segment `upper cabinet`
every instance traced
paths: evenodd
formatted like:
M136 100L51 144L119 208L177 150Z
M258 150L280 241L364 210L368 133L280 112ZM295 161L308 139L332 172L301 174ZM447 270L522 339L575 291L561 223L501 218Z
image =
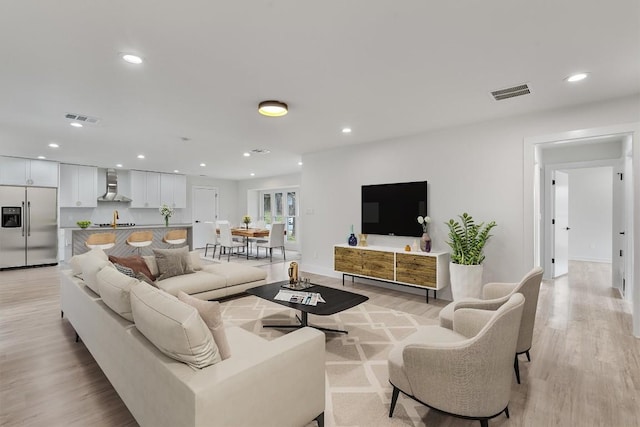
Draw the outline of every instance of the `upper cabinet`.
M131 197L132 201L130 207L133 208L159 208L161 204L160 191L161 173L131 170L130 172L131 188Z
M98 194L97 189L97 176L98 170L96 167L75 165L60 164L60 207L96 207Z
M161 176L161 182L160 186L161 190L161 203L173 208L186 208L186 175L166 174L162 173Z
M58 187L58 163L55 162L8 157L0 157L0 184L7 185L21 185L45 187Z

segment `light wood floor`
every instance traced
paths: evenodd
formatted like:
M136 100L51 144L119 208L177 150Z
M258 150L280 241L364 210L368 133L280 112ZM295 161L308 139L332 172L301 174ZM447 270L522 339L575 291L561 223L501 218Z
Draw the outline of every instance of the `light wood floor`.
M490 426L640 426L640 341L632 336L630 309L610 287L610 267L605 264L571 262L569 276L543 283L539 302L531 362L521 359L522 385L513 384L510 406L511 420L501 416L490 421ZM0 426L136 426L134 420L83 344L74 342L75 334L69 323L59 316L59 267L0 271ZM371 303L435 319L446 302L438 300L425 304L424 297L355 283L346 287L370 297ZM427 411L423 422L428 426L478 426L477 422L466 421ZM272 280L285 278L287 265L275 264L268 271ZM311 276L316 283L342 287L341 280L319 276Z

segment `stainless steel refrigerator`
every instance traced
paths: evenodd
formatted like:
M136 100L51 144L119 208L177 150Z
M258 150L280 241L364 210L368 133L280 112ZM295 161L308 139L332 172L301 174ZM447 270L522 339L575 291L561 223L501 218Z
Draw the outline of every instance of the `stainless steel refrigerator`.
M15 186L0 186L0 269L7 268L57 264L57 188L50 188Z

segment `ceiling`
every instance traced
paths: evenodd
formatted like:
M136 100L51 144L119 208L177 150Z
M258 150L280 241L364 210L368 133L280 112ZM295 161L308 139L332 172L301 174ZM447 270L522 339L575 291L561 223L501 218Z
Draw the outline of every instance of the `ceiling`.
M184 173L236 180L295 173L305 166L298 166L305 153L419 133L432 129L593 102L640 93L640 3L636 0L493 1L359 0L342 1L268 0L238 1L182 0L44 1L3 1L0 21L0 154L33 158L42 155L51 160L108 167L122 164L124 168ZM287 117L269 118L257 114L258 102L270 99L285 101L291 109ZM502 101L493 101L488 92L527 82L532 94ZM78 129L70 127L66 112L100 118L98 123ZM120 52L142 55L144 64L136 66L120 60ZM589 71L589 78L573 85L563 79L577 71ZM268 149L271 153L243 157L243 153L255 148ZM340 132L346 126L353 128L351 135ZM50 142L59 143L59 149L48 148Z

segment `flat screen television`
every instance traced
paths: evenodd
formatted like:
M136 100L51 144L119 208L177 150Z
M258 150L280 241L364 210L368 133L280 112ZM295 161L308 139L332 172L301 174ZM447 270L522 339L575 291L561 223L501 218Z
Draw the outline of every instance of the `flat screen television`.
M417 220L417 216L427 216L427 181L372 185L362 185L362 233L367 234L404 236L418 237L422 235L422 229Z

